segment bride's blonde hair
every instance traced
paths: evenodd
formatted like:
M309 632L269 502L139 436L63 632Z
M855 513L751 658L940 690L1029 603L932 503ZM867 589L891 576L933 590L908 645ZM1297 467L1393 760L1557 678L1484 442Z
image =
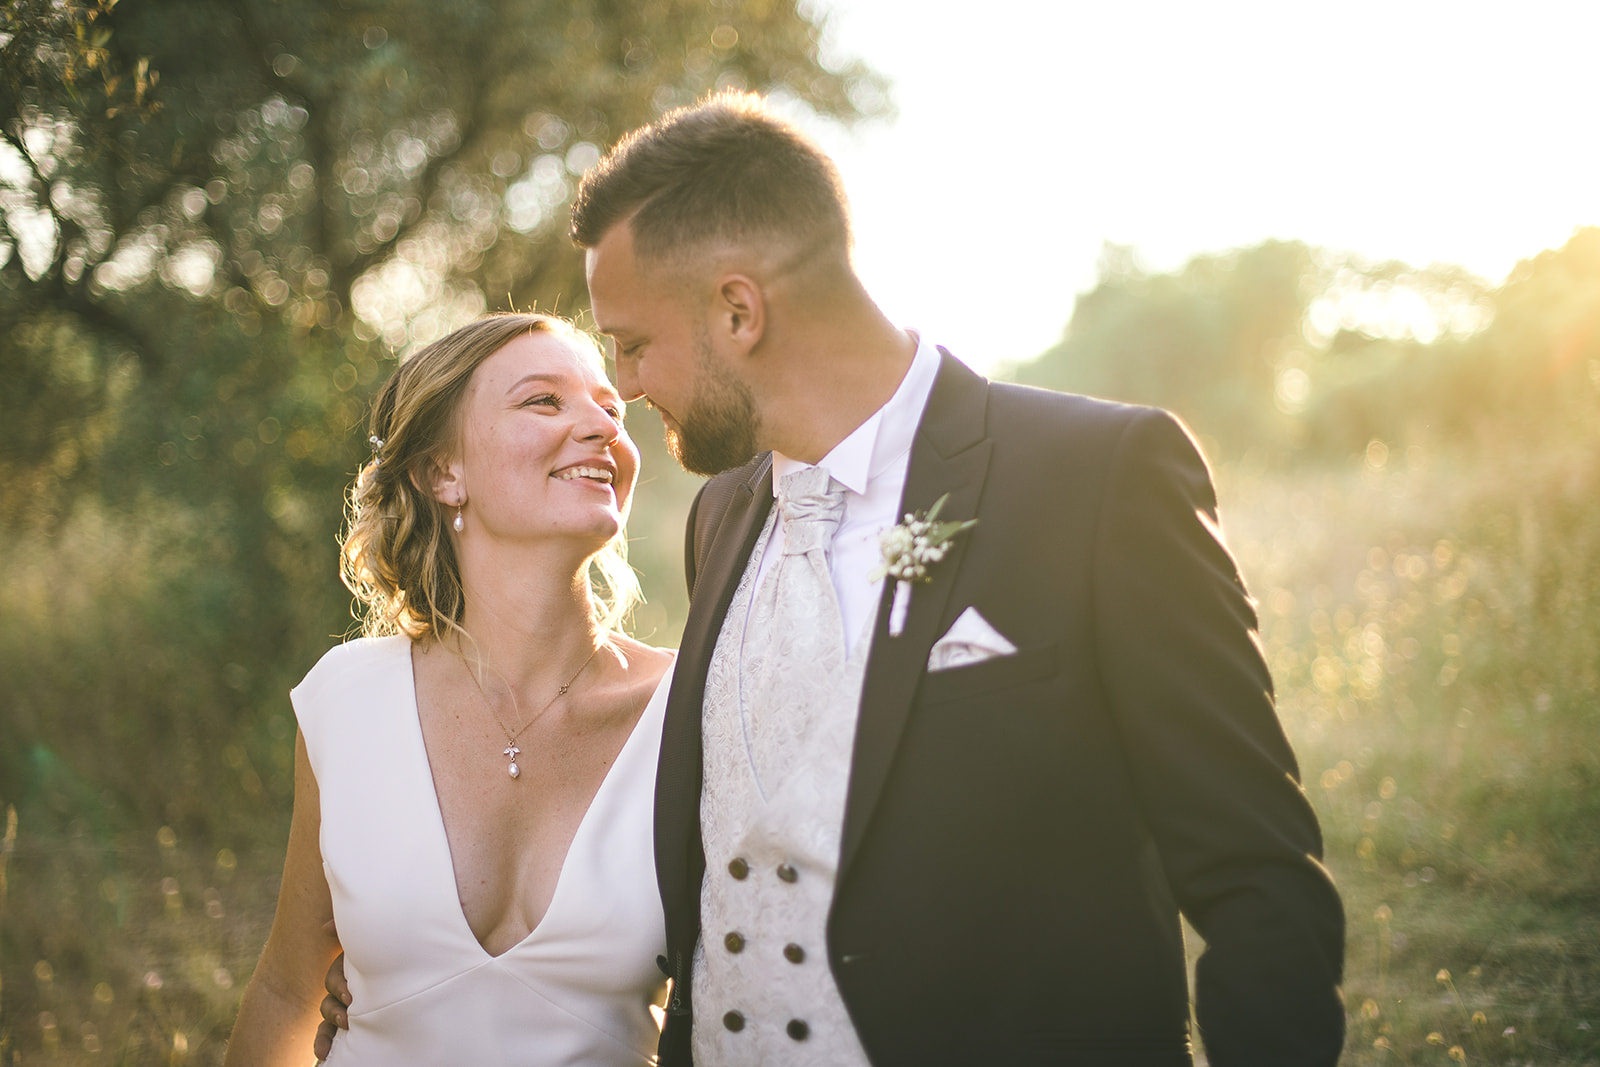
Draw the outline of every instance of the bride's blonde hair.
M464 597L459 564L447 526L452 516L431 492L431 467L448 459L459 435L459 410L472 374L482 362L521 334L547 332L581 340L601 356L593 338L559 317L533 313L498 313L479 319L424 347L401 364L377 394L368 428L375 455L360 471L350 491L341 556L341 578L359 602L357 614L364 637L404 633L416 641L460 631ZM626 532L621 531L589 561L588 580L600 628L616 629L641 598L636 574L626 561Z

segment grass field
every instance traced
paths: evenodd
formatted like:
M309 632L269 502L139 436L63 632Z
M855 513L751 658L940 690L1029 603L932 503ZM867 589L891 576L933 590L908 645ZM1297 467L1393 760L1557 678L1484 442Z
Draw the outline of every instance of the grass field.
M1261 609L1262 639L1278 685L1280 708L1326 834L1328 862L1343 892L1349 918L1346 1064L1600 1064L1600 537L1600 449L1592 438L1565 451L1541 445L1464 455L1371 447L1364 463L1285 476L1234 465L1219 470L1225 526ZM258 714L260 743L201 754L227 769L211 822L193 816L208 805L178 804L173 814L128 812L83 769L112 758L161 775L160 760L116 730L57 737L31 755L32 789L0 782L0 803L17 805L0 860L0 1063L214 1064L269 921L288 809L286 777L292 730L282 701ZM25 628L44 621L13 591L0 610Z
M1440 458L1372 449L1363 470L1297 477L1287 485L1234 472L1222 487L1235 547L1261 606L1263 638L1280 692L1280 708L1324 827L1327 858L1344 895L1349 925L1346 994L1350 1018L1345 1064L1590 1064L1600 1062L1600 573L1600 459L1591 442L1568 453Z

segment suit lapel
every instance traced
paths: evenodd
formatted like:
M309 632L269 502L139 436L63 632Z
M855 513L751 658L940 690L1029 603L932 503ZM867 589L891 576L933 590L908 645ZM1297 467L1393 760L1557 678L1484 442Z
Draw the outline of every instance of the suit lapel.
M753 465L753 473L735 492L724 518L717 528L704 573L698 576L666 707L656 793L655 826L657 872L670 932L673 921L698 922L699 886L704 864L699 831L699 810L702 779L701 725L704 688L711 660L729 604L773 502L771 457L766 455Z
M887 630L895 583L885 581L865 675L843 829L839 875L841 883L860 844L884 783L930 651L942 631L947 604L973 530L957 536L947 557L930 569L930 582L914 584L902 634L890 637ZM947 493L948 497L939 518L961 521L977 515L992 446L986 431L987 381L942 350L941 367L915 435L899 515L926 510Z

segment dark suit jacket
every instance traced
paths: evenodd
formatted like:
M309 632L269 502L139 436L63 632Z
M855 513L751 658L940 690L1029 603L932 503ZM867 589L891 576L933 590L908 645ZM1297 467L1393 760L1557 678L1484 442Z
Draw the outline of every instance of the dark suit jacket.
M892 583L885 583L861 701L826 958L873 1064L1189 1064L1189 1011L1179 909L1208 942L1198 965L1197 1018L1212 1064L1334 1064L1342 1042L1342 906L1320 862L1320 835L1273 708L1270 679L1256 642L1254 609L1221 538L1209 473L1183 426L1164 412L986 381L945 353L911 453L902 514L949 494L941 519L979 519L913 594L902 635L886 632ZM770 455L710 481L695 502L686 554L693 599L667 710L656 800L656 847L673 985L661 1053L664 1067L689 1063L690 961L699 930L702 691L716 635L772 499ZM928 674L929 648L970 604L1020 648L1014 656Z

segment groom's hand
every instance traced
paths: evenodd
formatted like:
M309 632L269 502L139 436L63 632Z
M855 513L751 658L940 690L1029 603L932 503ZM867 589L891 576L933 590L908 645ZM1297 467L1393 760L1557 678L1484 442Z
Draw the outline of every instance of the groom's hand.
M339 1029L348 1029L347 1009L351 999L344 971L344 954L340 953L334 960L326 975L325 986L329 995L321 1002L320 1009L323 1020L319 1025L314 1042L314 1050L317 1061L325 1060L330 1053L334 1039Z

